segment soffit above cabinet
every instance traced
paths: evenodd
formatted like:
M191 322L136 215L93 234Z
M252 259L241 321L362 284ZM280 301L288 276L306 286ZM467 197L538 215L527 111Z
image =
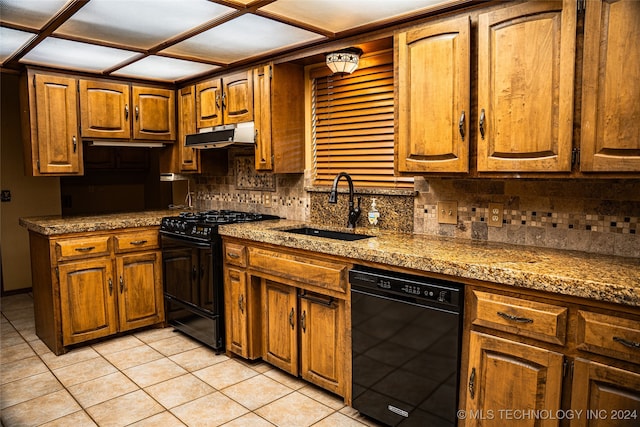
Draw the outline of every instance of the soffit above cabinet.
M213 72L264 60L306 47L384 28L402 21L475 1L469 0L134 0L1 0L0 5L0 60L3 68L19 68L24 65L35 65L70 70L167 82L180 82Z

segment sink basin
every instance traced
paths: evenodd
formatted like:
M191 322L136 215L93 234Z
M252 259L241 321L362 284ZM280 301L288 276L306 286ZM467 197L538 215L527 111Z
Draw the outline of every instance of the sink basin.
M282 230L282 231L290 233L326 238L330 239L346 241L355 241L372 237L374 237L369 235L359 234L354 233L337 231L327 230L310 227L303 227L294 229Z

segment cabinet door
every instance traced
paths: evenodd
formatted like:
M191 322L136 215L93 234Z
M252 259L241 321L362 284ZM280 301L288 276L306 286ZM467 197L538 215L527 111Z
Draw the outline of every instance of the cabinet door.
M36 112L30 117L37 122L37 147L33 148L38 152L36 168L40 174L71 175L82 174L81 144L78 131L76 79L47 75L35 75L35 86Z
M504 417L501 418L500 410L515 410L548 411L554 415L560 408L561 391L563 375L563 355L552 351L472 331L470 335L468 376L460 383L466 390L466 409L468 414L478 414L478 417L469 416L464 426L506 425ZM532 419L520 421L519 426L558 426L558 419Z
M222 83L220 79L214 79L200 83L195 86L196 106L196 125L197 129L222 125L223 121L222 106Z
M255 113L255 130L256 134L255 143L255 164L256 170L273 170L273 160L271 130L271 80L269 76L270 66L264 66L253 71L253 82L255 93L254 101Z
M162 259L163 267L163 277L166 293L182 301L188 301L197 304L199 297L197 291L197 284L196 280L197 276L198 255L196 249L186 248L172 248L163 241Z
M605 1L598 0L586 2L583 68L581 150L581 170L605 172L609 171L640 172L640 76L640 50L637 46L637 42L640 38L640 3L636 0Z
M133 86L134 121L133 122L133 138L136 139L163 141L168 140L175 140L175 104L174 91L167 89L143 87Z
M637 426L640 415L640 374L577 358L574 363L571 407L574 412L580 412L584 415L571 420L571 427L628 427Z
M478 172L546 172L571 171L576 20L576 2L569 0L559 1L529 2L479 15L478 56Z
M247 311L248 305L246 272L235 268L225 268L225 275L224 282L225 290L224 294L225 302L226 349L245 358L249 356L248 346Z
M195 90L195 86L190 86L180 89L178 96L179 137L174 149L177 151L179 168L180 172L197 172L199 169L199 157L198 150L191 148L185 146L186 135L192 134L196 134L196 122L195 109L196 103Z
M224 119L224 124L231 124L250 121L254 120L253 84L252 71L247 71L223 77L223 96L222 100Z
M92 259L87 261L59 264L58 270L60 285L60 303L62 323L63 345L68 345L106 336L117 333L117 319L115 303L112 261L109 257Z
M298 353L297 330L297 302L296 289L289 286L277 283L269 280L265 280L262 289L263 311L263 359L267 362L294 375L298 375Z
M345 344L344 301L339 300L335 301L325 296L310 294L303 294L300 299L300 332L301 346L300 361L301 376L305 379L333 392L340 395L344 395L344 360Z
M398 128L396 143L398 172L469 172L469 147L470 79L470 18L464 17L458 19L430 25L408 32L400 33L396 36L397 56L398 101L396 109Z
M117 280L118 308L121 331L132 329L155 324L164 321L164 307L161 268L161 253L156 251L117 256L116 260L117 264Z
M81 132L83 137L112 138L130 138L131 134L129 103L130 97L130 90L128 84L89 80L79 80L80 92Z

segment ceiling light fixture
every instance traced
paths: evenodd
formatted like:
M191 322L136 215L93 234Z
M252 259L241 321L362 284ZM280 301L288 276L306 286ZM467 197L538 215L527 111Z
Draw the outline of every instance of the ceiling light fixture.
M339 75L350 74L358 68L359 58L364 52L358 48L348 48L342 50L326 54L326 63L333 73Z

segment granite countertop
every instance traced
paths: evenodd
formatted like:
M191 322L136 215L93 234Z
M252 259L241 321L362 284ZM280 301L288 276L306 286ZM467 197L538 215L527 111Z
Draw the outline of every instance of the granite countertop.
M65 217L60 215L19 218L19 224L29 230L48 236L63 234L74 233L114 230L124 228L155 226L159 226L162 217L169 216L176 216L178 211L174 210L156 210L154 211L147 211L80 216L71 216Z
M355 261L360 260L459 277L484 281L633 306L640 306L640 259L609 256L573 251L569 251L442 237L379 231L371 238L350 242L283 232L283 230L304 226L313 226L327 230L332 227L287 220L270 220L261 222L223 225L219 228L221 235L344 257ZM372 234L368 230L358 229L357 233Z

